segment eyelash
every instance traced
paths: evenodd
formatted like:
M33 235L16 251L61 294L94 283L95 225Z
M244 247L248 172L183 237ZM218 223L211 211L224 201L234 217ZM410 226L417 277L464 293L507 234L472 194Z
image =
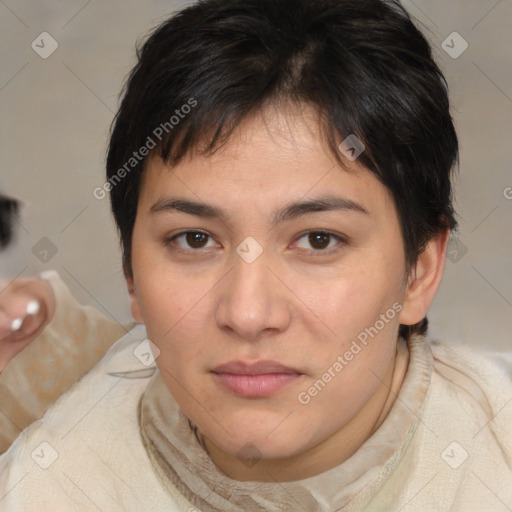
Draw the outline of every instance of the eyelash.
M299 240L306 236L313 234L319 234L337 239L341 246L345 245L348 243L346 238L331 232L323 230L310 230L300 235L296 240ZM189 234L195 234L199 233L204 235L209 238L212 238L210 234L201 230L190 230L181 232L169 238L165 239L164 244L167 247L179 237ZM316 257L317 256L323 256L328 255L339 250L339 247L335 247L328 249L313 249L311 250L303 249L309 252ZM178 252L187 253L204 251L204 248L194 249L184 249L179 247L172 249Z

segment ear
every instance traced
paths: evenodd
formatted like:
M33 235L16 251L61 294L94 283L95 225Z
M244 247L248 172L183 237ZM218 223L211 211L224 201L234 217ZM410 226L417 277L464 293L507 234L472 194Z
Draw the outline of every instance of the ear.
M132 316L137 323L144 323L141 313L139 303L136 294L134 281L132 273L125 273L125 278L127 285L128 290L130 299L130 309Z
M450 233L449 228L429 241L423 252L419 255L418 259L409 277L402 310L399 316L399 323L407 325L413 325L421 321L425 316L432 302L440 284L445 264L447 247Z

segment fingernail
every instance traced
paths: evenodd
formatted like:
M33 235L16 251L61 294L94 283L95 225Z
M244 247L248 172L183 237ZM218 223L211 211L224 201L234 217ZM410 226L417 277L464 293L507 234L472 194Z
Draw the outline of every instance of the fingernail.
M34 315L38 313L40 309L40 305L38 301L36 300L32 300L27 304L27 308L26 310L28 315Z
M23 318L17 318L12 322L11 327L11 331L15 331L19 330L23 322Z

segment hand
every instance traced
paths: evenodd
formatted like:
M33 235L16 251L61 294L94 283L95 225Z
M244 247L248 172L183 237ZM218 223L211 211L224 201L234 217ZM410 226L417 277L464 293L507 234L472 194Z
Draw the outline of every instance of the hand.
M0 282L0 372L4 369L8 362L39 335L54 316L56 305L55 295L49 282L42 279L19 278L10 282L6 281Z

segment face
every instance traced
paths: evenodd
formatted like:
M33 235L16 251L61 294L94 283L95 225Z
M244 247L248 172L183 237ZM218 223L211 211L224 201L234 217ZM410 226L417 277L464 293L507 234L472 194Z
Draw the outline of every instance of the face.
M132 242L133 293L132 313L147 326L148 336L160 350L157 362L164 381L181 408L218 452L235 455L248 446L255 446L260 458L293 458L330 442L383 392L383 385L394 362L401 305L404 298L405 257L398 217L390 193L372 174L356 162L347 162L347 168L340 167L321 142L314 114L280 114L267 112L264 119L259 116L246 121L223 148L211 157L192 156L171 169L157 157L149 159L141 191Z

